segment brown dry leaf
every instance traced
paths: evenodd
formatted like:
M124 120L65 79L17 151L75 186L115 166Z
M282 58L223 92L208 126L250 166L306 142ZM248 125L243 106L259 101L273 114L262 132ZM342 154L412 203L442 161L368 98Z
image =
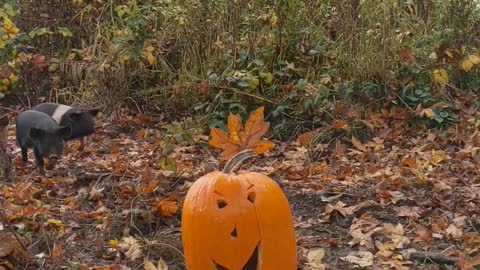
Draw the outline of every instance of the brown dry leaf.
M62 256L63 250L61 244L55 242L53 248L51 252L50 258L54 260L60 258L61 254Z
M363 152L366 152L367 150L364 146L356 137L352 135L351 142L354 147L359 150Z
M1 263L1 258L4 257L11 255L15 257L24 261L30 261L32 258L30 254L25 250L17 240L15 236L12 233L4 231L0 231L0 261Z
M263 113L264 107L261 107L251 113L249 118L245 124L242 131L242 128L240 116L231 114L228 118L228 123L229 135L222 130L217 128L213 128L210 134L211 138L209 142L210 145L217 148L223 149L220 159L225 160L229 159L239 152L246 149L250 149L254 150L256 154L261 154L273 148L275 144L269 141L262 141L261 138L267 131L269 127L269 123L263 121Z
M90 269L95 270L130 270L131 268L118 264L112 264L114 265L102 266L94 266Z
M358 244L367 247L369 250L374 248L372 237L373 234L378 231L384 229L380 227L376 227L381 223L372 215L368 214L364 214L359 218L355 218L351 226L350 227L349 231L353 239L348 243L352 246Z
M8 256L13 250L17 242L13 234L4 231L0 231L0 243L2 243L0 246L0 258Z
M398 50L398 54L401 62L405 64L411 64L409 65L415 64L416 60L415 61L415 57L412 52L411 48L401 48L399 49Z
M458 264L461 270L474 270L478 269L478 266L480 266L480 257L469 259L467 258L462 254L459 259Z
M40 70L43 70L48 64L46 60L45 56L42 55L37 53L31 59L31 61L36 68Z
M163 200L155 203L155 207L157 211L161 216L166 217L170 217L174 215L178 212L179 208L176 202Z
M426 228L422 226L419 226L415 231L415 238L414 236L413 242L422 242L428 245L431 245L432 241L433 241L432 232Z
M348 125L347 121L343 120L334 120L331 125L332 129L337 130L345 129L349 126Z
M350 252L347 256L343 257L340 257L341 260L349 262L364 268L369 267L373 265L374 256L371 252L365 251L354 251L356 252Z
M431 154L430 160L429 160L432 165L438 165L441 161L445 160L446 156L446 155L445 151L441 150L437 150L432 149Z
M339 212L342 216L347 217L345 216L351 215L355 212L356 208L356 206L344 207L347 205L339 200L335 205L328 204L326 207L325 212L325 214L329 215L330 214L334 211L335 211Z
M322 261L325 255L325 250L321 248L316 248L318 249L310 250L307 255L307 259L308 261L306 265L306 269L313 270L322 270L327 268L325 264Z
M299 135L297 139L300 145L306 147L308 147L314 136L316 132L315 131L311 131Z
M148 169L141 173L140 181L139 192L143 194L148 194L154 192L158 187L158 181L155 176L151 171L151 170Z
M130 261L134 261L138 258L142 256L142 249L140 244L137 239L134 238L130 236L128 237L124 237L119 245L119 247L124 254L125 254L126 258L130 260Z
M418 167L417 163L418 163L417 159L413 157L407 157L402 159L401 164L403 166L407 166L413 169L417 169Z

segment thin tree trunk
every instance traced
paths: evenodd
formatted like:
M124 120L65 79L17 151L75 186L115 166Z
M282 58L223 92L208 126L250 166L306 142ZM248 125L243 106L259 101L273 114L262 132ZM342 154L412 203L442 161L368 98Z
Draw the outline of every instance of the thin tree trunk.
M4 116L0 116L0 181L6 181L4 180L11 181L12 179L12 172L11 157L8 152L7 143L7 128L9 124L9 119L7 115L2 115Z

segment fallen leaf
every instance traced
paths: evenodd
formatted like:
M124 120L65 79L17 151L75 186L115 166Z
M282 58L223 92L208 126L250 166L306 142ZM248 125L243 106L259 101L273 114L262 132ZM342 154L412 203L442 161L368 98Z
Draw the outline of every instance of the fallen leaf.
M134 261L138 258L142 256L142 252L141 247L137 240L130 236L128 237L124 237L119 245L119 246L124 253L127 259L131 260L129 261Z
M372 253L367 251L358 251L354 252L350 252L348 256L342 257L339 258L345 261L358 265L360 267L368 267L373 265L373 261L374 257Z
M42 55L37 53L31 59L31 61L36 68L40 70L43 70L48 64L46 60L45 56Z
M174 215L178 212L179 208L176 202L170 201L166 201L162 200L162 201L157 202L155 206L157 211L161 216L166 217L170 217Z
M430 163L433 165L438 165L441 161L445 160L446 156L446 155L445 151L441 150L437 150L437 151L433 149L431 152Z
M347 121L343 120L334 120L331 125L332 129L337 130L345 129L349 126L348 125Z
M326 266L322 261L325 255L325 250L321 248L317 248L319 249L310 250L307 255L307 258L308 262L306 263L307 269L312 270L321 270L326 269Z
M400 60L401 63L412 65L416 63L415 57L412 52L411 48L405 48L407 47L398 49L398 53Z
M242 130L241 120L239 116L231 114L228 118L228 124L229 134L218 128L213 128L211 131L209 144L214 147L224 149L220 156L220 159L227 160L229 159L239 152L246 149L253 149L257 155L261 154L273 148L275 144L269 141L262 141L261 138L267 131L269 127L269 123L263 121L263 107L261 107L251 113Z
M366 152L367 150L359 140L354 136L352 136L351 141L352 145L357 149L363 152Z
M441 68L442 69L435 69L433 72L433 77L435 81L442 85L445 85L449 83L449 77L447 72L445 69Z

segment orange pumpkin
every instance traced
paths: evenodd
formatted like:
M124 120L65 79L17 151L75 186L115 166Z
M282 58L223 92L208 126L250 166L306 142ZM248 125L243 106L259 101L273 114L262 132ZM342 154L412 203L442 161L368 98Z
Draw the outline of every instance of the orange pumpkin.
M243 151L227 163L224 172L215 171L200 178L192 185L187 194L183 205L182 216L182 239L187 270L296 270L296 244L293 221L288 201L281 189L273 179L259 173L250 172L237 175L231 173L246 159L254 155L251 151Z

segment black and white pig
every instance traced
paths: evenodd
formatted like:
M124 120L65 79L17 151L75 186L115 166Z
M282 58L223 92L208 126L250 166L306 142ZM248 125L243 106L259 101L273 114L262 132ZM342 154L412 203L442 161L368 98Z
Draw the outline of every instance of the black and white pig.
M53 118L46 114L38 111L28 110L17 115L16 120L16 139L21 149L21 153L22 161L27 162L28 160L27 152L29 148L33 148L33 150L37 166L40 174L45 175L43 158L48 158L48 162L47 169L53 169L57 161L62 155L65 141L71 134L71 125L59 126Z
M80 145L79 150L83 150L86 143L86 136L90 135L94 133L94 119L101 110L97 108L89 109L77 107L73 107L61 104L47 102L39 104L32 109L33 110L39 111L51 116L60 126L70 124L72 128L71 135L66 139L69 140L80 139L81 144Z

